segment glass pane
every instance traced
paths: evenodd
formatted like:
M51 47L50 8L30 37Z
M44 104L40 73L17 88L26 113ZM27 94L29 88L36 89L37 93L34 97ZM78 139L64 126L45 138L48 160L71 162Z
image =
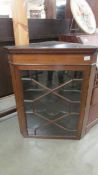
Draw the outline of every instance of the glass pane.
M26 114L28 131L29 135L36 136L45 136L49 137L56 136L75 136L77 133L78 124L80 113L80 104L81 92L83 77L83 72L77 71L31 71L27 70L25 71L21 71L21 77L23 88L24 100L25 112Z

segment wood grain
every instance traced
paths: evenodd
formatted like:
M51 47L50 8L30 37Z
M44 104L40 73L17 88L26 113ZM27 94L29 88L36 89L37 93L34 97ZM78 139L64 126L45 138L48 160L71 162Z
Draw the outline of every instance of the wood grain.
M14 30L15 44L18 45L22 45L29 44L29 40L28 29L28 22L27 20L26 9L24 1L25 2L24 0L13 0L12 5L12 10L13 26Z
M20 72L22 72L22 70L36 70L34 71L41 70L39 71L45 70L49 71L50 70L55 71L66 70L82 71L83 73L83 77L81 94L80 103L80 114L77 125L77 132L74 138L72 135L63 137L61 134L61 138L65 138L79 139L83 136L84 136L86 132L89 115L90 106L92 93L94 81L96 64L96 47L85 46L78 48L76 47L79 45L75 45L75 48L72 47L72 45L67 44L68 47L66 47L59 42L59 49L56 48L57 44L52 42L51 43L47 43L49 48L50 49L44 48L42 52L41 47L43 46L40 46L37 48L35 47L36 45L32 45L21 47L9 47L5 49L10 55L9 60L11 68L12 74L13 84L16 97L19 121L20 130L24 137L30 137L29 130L27 133L27 123L24 105L24 99L23 94L22 81L20 77ZM84 58L85 54L90 56L91 60L87 61L87 63L85 63ZM58 136L56 136L52 135L51 138L60 138L59 133ZM43 135L39 137L43 138L50 138L50 137ZM39 43L39 45L41 45L41 43ZM38 134L36 137L38 138Z

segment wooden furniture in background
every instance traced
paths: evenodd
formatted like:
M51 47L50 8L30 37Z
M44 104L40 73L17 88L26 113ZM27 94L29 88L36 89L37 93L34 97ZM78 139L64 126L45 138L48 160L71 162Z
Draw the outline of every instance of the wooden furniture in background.
M89 112L93 87L96 68L97 51L96 47L88 47L83 45L77 44L70 44L62 42L55 42L51 41L49 42L39 43L21 47L9 47L5 48L5 52L8 52L13 82L14 90L16 96L16 100L19 120L20 130L24 137L30 137L53 138L67 138L80 139L86 133L86 129L87 123L89 116ZM47 78L50 73L52 77L51 81Z
M46 19L56 19L56 0L45 0L44 5L45 3L45 7Z

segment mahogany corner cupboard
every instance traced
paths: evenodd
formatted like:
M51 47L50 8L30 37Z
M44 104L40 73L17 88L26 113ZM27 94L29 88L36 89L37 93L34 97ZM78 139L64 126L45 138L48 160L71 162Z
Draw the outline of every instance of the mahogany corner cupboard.
M79 139L86 134L87 130L87 124L89 120L89 114L91 106L92 97L93 89L95 82L96 65L97 53L97 47L87 46L80 44L74 44L62 42L52 41L47 42L35 43L26 46L13 46L5 47L4 49L8 56L12 77L13 84L16 100L18 115L20 130L24 137L50 138L60 138Z

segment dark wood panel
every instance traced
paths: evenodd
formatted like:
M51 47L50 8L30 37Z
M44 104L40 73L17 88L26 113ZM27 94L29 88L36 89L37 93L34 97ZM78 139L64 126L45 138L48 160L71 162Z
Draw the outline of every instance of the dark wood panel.
M64 33L68 33L70 21L69 19L65 20L56 20L52 19L44 20L46 19L42 19L40 20L30 20L29 23L29 32L30 40L37 39L44 39L42 38L46 39L45 38L47 39L52 38L50 39L54 38L58 38L58 35Z
M55 38L57 38L59 34L67 33L69 29L70 20L68 19L64 20L48 19L49 20L45 19L30 19L28 20L29 26L29 34L30 40L36 39L34 40L40 39L44 39L48 40L50 37L50 39ZM12 20L13 19L7 18L0 18L0 42L3 42L14 41L13 27Z
M8 63L7 55L2 51L0 53L0 97L2 97L7 95L12 94L13 90L12 89L12 83L11 78L10 71Z

